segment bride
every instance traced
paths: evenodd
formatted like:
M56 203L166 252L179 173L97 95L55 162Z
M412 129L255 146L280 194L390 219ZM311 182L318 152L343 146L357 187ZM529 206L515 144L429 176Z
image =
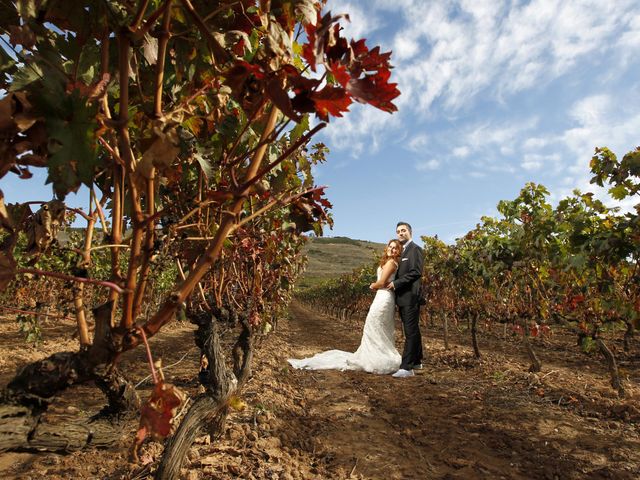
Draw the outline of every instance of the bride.
M363 370L367 372L379 374L389 374L398 370L401 362L401 357L394 345L394 326L395 304L394 292L385 288L388 283L394 279L398 266L398 261L402 251L402 244L395 239L388 242L377 270L377 280L370 285L370 289L377 291L366 318L360 345L354 353L337 350L331 350L319 353L310 358L300 359L289 359L288 362L297 369L322 370L326 369L347 370Z

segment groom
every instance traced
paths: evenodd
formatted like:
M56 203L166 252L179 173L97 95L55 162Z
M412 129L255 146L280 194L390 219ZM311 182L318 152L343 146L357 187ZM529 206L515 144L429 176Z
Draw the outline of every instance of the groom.
M420 286L423 267L423 252L412 240L412 228L407 222L398 222L396 230L397 238L403 245L403 250L395 281L389 283L387 287L395 291L396 300L399 310L405 337L405 342L400 369L391 376L398 378L414 376L413 368L422 369L422 340L419 326Z

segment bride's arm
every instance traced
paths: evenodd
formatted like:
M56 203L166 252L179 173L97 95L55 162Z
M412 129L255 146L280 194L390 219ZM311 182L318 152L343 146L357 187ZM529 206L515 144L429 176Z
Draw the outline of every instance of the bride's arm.
M370 285L370 289L374 290L386 288L387 284L388 284L391 277L397 268L397 263L392 260L388 260L383 267L381 275L379 280L375 282Z

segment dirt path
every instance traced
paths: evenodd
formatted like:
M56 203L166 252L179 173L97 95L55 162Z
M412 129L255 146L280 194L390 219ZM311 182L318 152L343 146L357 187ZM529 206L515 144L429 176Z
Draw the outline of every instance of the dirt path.
M517 358L508 359L502 354L489 354L481 364L472 359L469 349L457 347L450 353L443 352L441 341L433 339L427 329L426 347L428 352L426 368L413 378L400 379L357 372L291 372L292 381L299 385L302 396L307 399L307 414L298 419L300 430L307 428L311 430L334 467L341 467L365 478L403 479L408 478L549 478L637 478L640 473L640 441L637 424L586 417L546 400L540 376L527 375L525 365ZM294 304L288 330L284 329L283 335L296 355L303 356L331 347L354 351L359 341L359 329L309 311Z
M257 341L254 373L243 395L248 407L231 415L223 438L216 440L203 433L189 453L181 477L187 480L214 479L249 479L295 480L318 479L634 479L640 477L640 413L637 396L637 379L631 378L627 387L632 397L622 402L615 399L602 366L598 362L573 364L577 355L558 339L546 346L537 344L545 368L540 375L527 374L525 360L515 344L490 335L481 336L482 362L474 360L463 336L452 337L452 349L444 352L437 328L426 328L426 368L413 378L399 379L360 372L298 371L289 368L286 358L307 356L331 348L353 351L358 346L363 320L341 322L293 304L288 319L280 321L274 333ZM128 464L125 458L137 424L133 421L123 425L123 439L111 449L58 454L9 453L0 455L0 479L151 479L163 447L152 441L142 446L143 465ZM152 351L170 366L189 351L187 358L165 371L169 380L194 395L197 389L197 355L194 349L190 324L175 324L152 340ZM87 386L66 393L52 410L67 414L92 415L103 402L94 388ZM123 363L137 383L148 374L139 351ZM638 372L639 352L620 359L630 372ZM30 357L17 351L20 344L6 340L14 358ZM149 384L141 384L141 396L148 396ZM7 379L11 370L2 369L0 376ZM76 405L79 393L87 405Z

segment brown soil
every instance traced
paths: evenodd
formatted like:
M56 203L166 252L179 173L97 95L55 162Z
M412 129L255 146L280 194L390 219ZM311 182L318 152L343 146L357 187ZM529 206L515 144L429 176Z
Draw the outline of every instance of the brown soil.
M290 370L286 358L306 356L332 347L352 351L358 346L362 321L340 322L293 304L289 318L279 322L275 333L260 340L254 362L254 374L243 395L248 407L231 415L223 438L215 441L203 434L189 452L182 477L186 479L507 479L634 479L640 476L639 347L625 355L613 340L626 383L627 398L619 400L609 385L606 369L600 358L579 353L573 337L558 335L533 342L543 364L542 373L528 374L526 358L515 337L502 338L503 330L481 335L482 362L474 359L465 334L453 329L452 348L445 352L438 328L425 326L426 367L413 378L400 379L357 372ZM63 478L140 479L151 478L162 448L157 442L144 443L140 465L127 463L127 452L137 425L134 421L124 423L122 439L111 449L66 453L0 453L0 477L15 479ZM17 366L75 346L75 340L60 334L71 330L71 325L49 322L43 330L47 343L32 349L19 341L15 322L0 319L0 380L6 384ZM183 360L165 371L168 380L194 395L197 390L197 352L193 346L191 325L177 323L152 340L152 351L167 365ZM45 420L63 426L62 419L81 419L96 413L103 401L96 388L85 386L69 389L56 402ZM148 375L142 351L135 351L122 362L136 382ZM151 387L147 381L139 387L145 399Z

